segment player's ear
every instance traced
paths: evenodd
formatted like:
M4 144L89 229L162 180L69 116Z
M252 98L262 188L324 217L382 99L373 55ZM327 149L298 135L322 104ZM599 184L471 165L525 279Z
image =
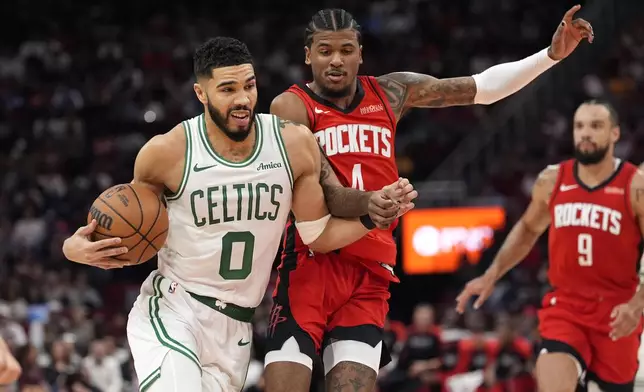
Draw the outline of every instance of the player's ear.
M204 88L202 88L201 84L198 82L193 84L193 88L198 99L202 104L206 105L208 101L207 95Z
M362 52L363 47L361 44L359 47L359 64L362 64L363 63L363 59Z
M615 126L611 128L611 140L614 144L615 143L620 139L621 134L621 130L619 126Z
M304 48L305 54L305 63L306 65L310 65L311 63L310 57L311 53L311 51L309 47L305 46Z

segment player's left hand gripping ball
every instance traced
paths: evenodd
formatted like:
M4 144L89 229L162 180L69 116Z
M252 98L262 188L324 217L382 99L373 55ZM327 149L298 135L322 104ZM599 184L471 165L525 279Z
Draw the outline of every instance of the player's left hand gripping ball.
M616 340L631 335L635 330L637 328L642 317L642 308L639 309L629 303L619 305L614 308L611 314L611 324L610 322L611 331L609 335L611 339Z
M594 34L593 29L590 23L583 19L579 18L573 20L574 14L581 9L581 5L576 5L567 11L553 36L552 42L547 54L554 60L562 60L572 53L584 37L591 43L594 41Z

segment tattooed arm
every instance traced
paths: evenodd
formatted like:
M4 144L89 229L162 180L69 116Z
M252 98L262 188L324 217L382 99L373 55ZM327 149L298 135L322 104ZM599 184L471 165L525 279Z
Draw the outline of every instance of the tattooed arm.
M323 189L325 199L328 209L333 216L349 218L362 216L368 214L369 201L373 192L366 192L343 186L334 172L323 152L322 154L321 164L320 183ZM309 127L309 121L307 111L302 101L295 94L288 92L284 92L275 98L271 103L270 112L280 118L280 125L283 129L288 122L299 123Z
M428 108L478 104L490 104L509 96L520 90L541 74L558 62L549 57L548 51L545 49L533 55L518 61L496 65L476 75L463 77L440 79L427 75L410 72L396 72L378 77L378 81L398 119L409 109L415 107Z
M558 62L570 55L584 38L592 43L594 36L591 24L582 19L572 19L581 6L574 6L566 13L556 29L549 47L521 60L497 65L470 77L439 79L426 75L408 72L397 72L379 77L378 82L385 92L394 111L399 119L410 107L440 107L476 104L490 104L517 92Z

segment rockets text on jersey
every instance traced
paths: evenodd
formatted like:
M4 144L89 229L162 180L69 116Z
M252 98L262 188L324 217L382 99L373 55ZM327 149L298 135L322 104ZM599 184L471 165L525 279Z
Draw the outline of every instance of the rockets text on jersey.
M634 293L638 283L641 235L630 201L630 185L637 168L628 162L617 162L614 174L603 183L591 188L583 184L579 179L577 173L577 162L570 160L560 164L557 180L549 204L551 219L549 234L549 248L550 262L548 275L551 283L555 288L590 296L621 296L628 297Z
M316 94L305 84L291 86L287 91L298 96L308 111L309 126L331 166L343 185L366 191L375 191L398 180L398 171L395 159L394 143L396 124L395 116L376 78L368 76L358 76L356 94L349 107L341 108ZM396 248L392 233L396 225L392 225L391 230L374 230L362 239L342 249L342 253L363 260L376 261L391 265L395 264ZM308 252L306 247L297 236L294 242L296 252ZM377 270L391 277L391 273L381 267Z

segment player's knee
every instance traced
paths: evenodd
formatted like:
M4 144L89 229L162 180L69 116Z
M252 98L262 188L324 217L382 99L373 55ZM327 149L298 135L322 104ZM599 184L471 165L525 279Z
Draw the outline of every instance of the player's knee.
M373 371L377 375L380 365L382 350L382 342L379 342L375 347L363 342L351 340L340 340L332 343L325 347L323 354L323 358L325 374L328 374L341 363L355 363L363 365L368 369Z
M170 350L166 355L158 372L147 376L140 381L140 390L144 390L147 392L180 392L189 391L202 392L201 368L198 365L184 355L175 351Z
M373 390L375 386L377 376L377 372L368 366L361 363L348 361L342 361L334 366L328 373L325 378L326 388L327 392L340 390L342 385L351 385L356 392L369 392Z
M578 361L572 355L565 353L547 353L539 356L537 360L536 369L537 382L539 392L575 392L580 378L582 374L582 368Z
M311 380L311 376L312 372L310 368L300 363L294 362L278 361L266 365L264 374L265 386L265 392L279 392L284 391L301 392L305 392L309 391Z

